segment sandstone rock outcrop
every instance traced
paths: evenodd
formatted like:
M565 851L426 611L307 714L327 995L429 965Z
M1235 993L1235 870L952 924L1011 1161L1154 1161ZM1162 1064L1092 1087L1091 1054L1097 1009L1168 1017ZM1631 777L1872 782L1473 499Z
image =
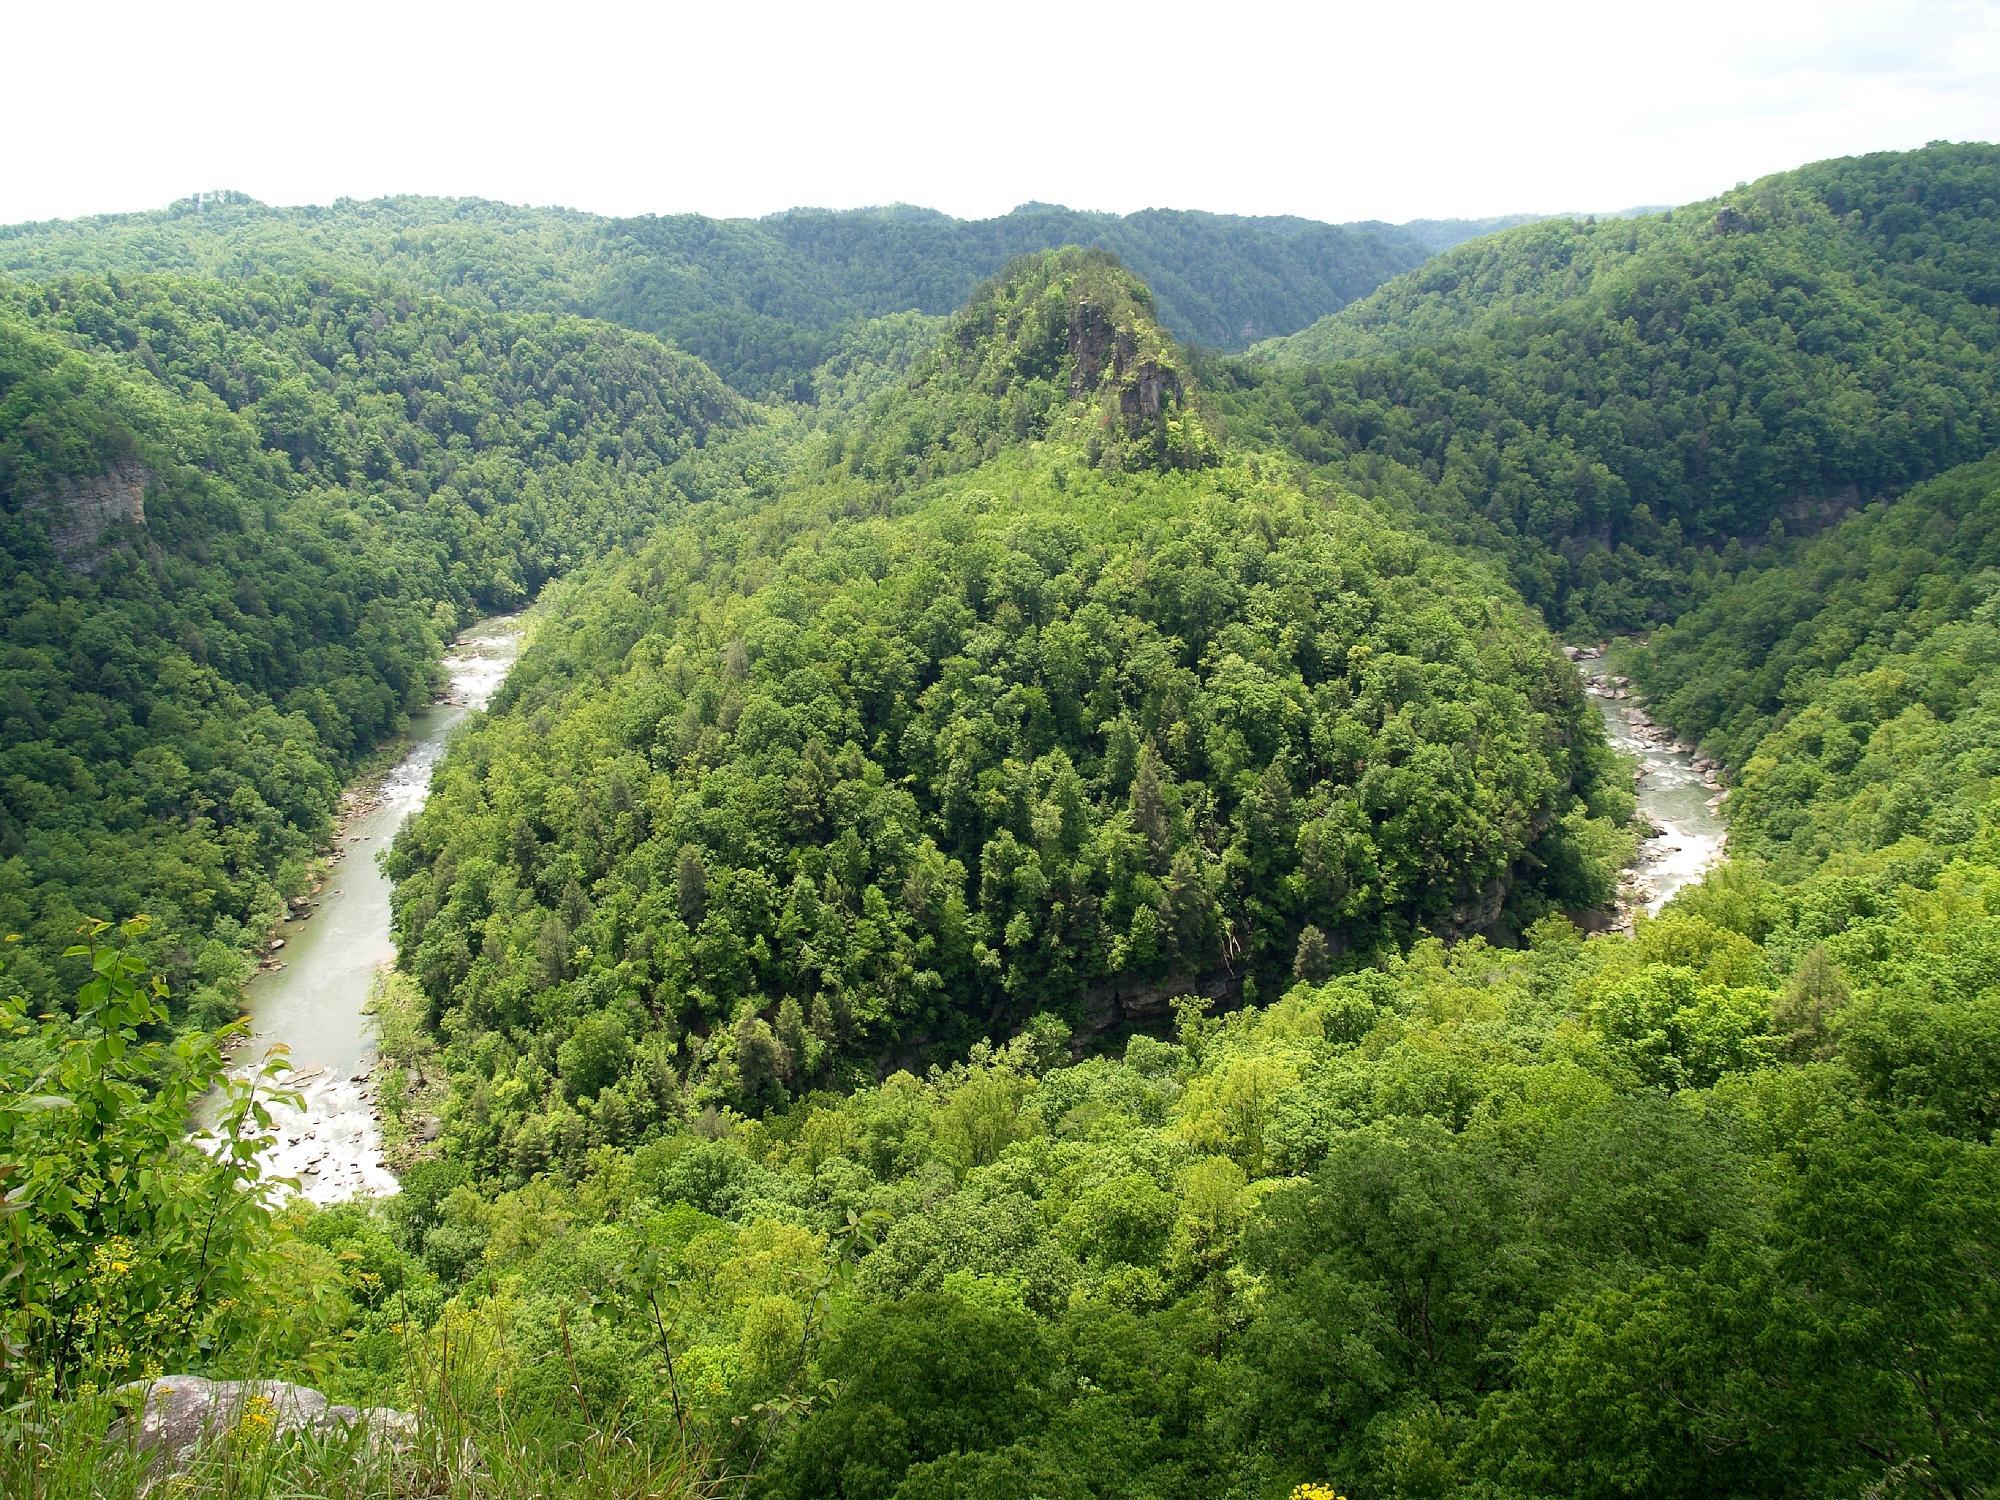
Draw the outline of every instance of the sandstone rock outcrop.
M145 526L144 493L152 473L136 461L122 459L102 474L85 479L70 479L26 500L23 511L46 526L54 550L65 565L76 571L92 572L105 555L104 534L109 527L122 522Z

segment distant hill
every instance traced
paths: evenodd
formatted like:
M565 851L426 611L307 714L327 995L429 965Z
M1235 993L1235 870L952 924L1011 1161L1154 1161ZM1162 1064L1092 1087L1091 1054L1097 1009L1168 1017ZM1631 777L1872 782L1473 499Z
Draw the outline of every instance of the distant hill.
M1471 240L1523 225L1553 220L1578 221L1601 219L1625 219L1667 212L1665 205L1629 208L1606 214L1565 213L1551 214L1515 213L1482 218L1417 219L1404 222L1396 227L1415 238L1433 253L1439 253Z
M1731 252L1781 241L1814 269L1896 281L1895 265L1929 256L1939 240L1953 241L1942 272L1969 277L1965 290L1971 301L1991 306L1995 278L1990 205L2000 147L1941 145L1910 153L1881 153L1806 166L1683 208L1594 217L1541 217L1452 246L1431 260L1296 334L1264 342L1252 355L1282 363L1328 361L1436 343L1525 316L1557 313L1584 298L1645 297L1673 280L1737 270L1776 271L1762 254L1744 260ZM1913 278L1934 283L1934 271Z
M1774 526L1800 530L1985 453L2000 435L2000 146L1964 144L1830 161L1778 175L1671 213L1627 219L1540 221L1458 246L1301 333L1256 347L1250 359L1279 371L1231 400L1235 418L1378 493L1399 495L1469 540L1509 552L1524 590L1554 618L1581 630L1638 628L1669 616L1700 549L1760 539Z
M1445 251L1466 241L1556 216L1519 213L1482 218L1437 218L1412 220L1398 226L1434 253Z
M944 315L961 305L977 285L1017 255L1071 244L1110 249L1153 287L1164 324L1180 339L1227 350L1302 328L1426 259L1429 247L1406 231L1382 224L1335 226L1297 218L1247 218L1167 209L1117 216L1031 203L992 220L967 221L908 205L841 211L799 209L752 221L685 215L615 218L476 200L405 197L277 209L231 192L181 201L161 211L0 228L0 270L33 281L74 273L173 271L218 277L334 270L390 279L497 310L578 312L672 338L747 394L811 399L811 371L835 353L845 332L867 319L910 311Z

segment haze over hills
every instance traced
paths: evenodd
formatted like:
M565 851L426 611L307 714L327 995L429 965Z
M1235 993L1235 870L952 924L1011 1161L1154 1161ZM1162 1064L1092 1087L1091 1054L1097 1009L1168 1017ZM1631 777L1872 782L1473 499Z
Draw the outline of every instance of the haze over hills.
M1513 213L1476 219L1448 218L1410 220L1395 226L1416 239L1435 255L1462 243L1523 225L1553 220L1592 221L1599 219L1627 219L1671 212L1671 205L1662 205L1636 207L1609 213L1570 212L1560 213Z
M1542 217L1332 225L1294 217L1257 218L1159 209L1118 216L1031 202L993 220L966 221L910 204L848 210L796 209L754 220L719 220L692 214L619 218L469 199L400 198L277 209L234 192L218 190L151 212L0 227L0 271L34 279L87 272L178 272L221 278L315 270L391 279L498 310L560 311L598 317L671 338L751 396L810 400L812 369L838 352L842 336L869 319L911 311L940 316L956 310L979 282L1016 255L1071 244L1111 249L1152 288L1168 330L1183 340L1226 351L1300 329L1464 239Z
M1948 145L1808 165L1667 213L1458 230L1024 208L975 224L916 209L621 221L449 199L274 210L244 202L0 231L0 927L9 930L0 1151L11 1240L0 1415L35 1441L0 1445L10 1493L139 1495L151 1460L104 1442L113 1388L160 1371L292 1380L415 1415L409 1448L272 1444L281 1406L231 1408L180 1482L195 1493L659 1494L850 1500L1975 1495L2000 1489L2000 1146L2000 147ZM327 847L341 789L431 689L443 638L532 597L527 649L388 854L399 967L381 981L370 1104L398 1195L322 1206L267 1203L241 1085L212 1158L185 1139L246 970ZM1603 732L1636 683L1667 766L1729 816L1730 856L1655 912L1634 853L1687 835ZM81 918L154 916L63 950Z
M841 211L799 209L757 220L715 220L692 214L621 219L463 199L405 198L279 210L224 191L155 212L0 229L0 270L37 278L86 271L174 271L221 277L328 269L400 280L497 309L578 312L670 337L750 395L803 398L808 372L831 353L841 332L866 319L913 310L938 315L954 311L978 283L1016 255L1072 243L1114 250L1155 289L1168 327L1181 338L1226 349L1297 329L1424 260L1432 245L1386 224L1337 225L1160 210L1118 217L1029 203L1000 218L969 222L909 205Z

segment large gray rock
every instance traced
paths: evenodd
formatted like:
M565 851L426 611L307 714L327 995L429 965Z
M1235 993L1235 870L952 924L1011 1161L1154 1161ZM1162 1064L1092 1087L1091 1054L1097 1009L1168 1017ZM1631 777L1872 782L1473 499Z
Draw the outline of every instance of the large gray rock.
M332 1403L319 1391L285 1382L215 1380L189 1375L163 1375L153 1380L136 1382L120 1389L118 1396L137 1411L113 1426L106 1441L132 1444L139 1452L156 1452L162 1466L178 1469L202 1442L217 1440L238 1429L277 1436L300 1432L336 1436L361 1430L368 1448L402 1450L417 1429L414 1415L385 1408L362 1408Z

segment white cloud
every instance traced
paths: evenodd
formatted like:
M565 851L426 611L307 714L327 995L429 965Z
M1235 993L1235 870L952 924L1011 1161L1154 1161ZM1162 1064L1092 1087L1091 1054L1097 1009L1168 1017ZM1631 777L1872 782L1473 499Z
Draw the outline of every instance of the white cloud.
M1808 159L1950 139L2000 138L2000 2L1917 0L1902 5L1695 0L1670 8L1585 4L1286 5L1247 0L1228 6L1032 0L982 9L929 3L461 6L365 4L19 7L6 28L11 73L0 111L10 161L0 180L0 222L155 206L202 187L233 186L287 204L405 192L479 195L613 212L761 213L804 202L835 206L901 200L982 216L1031 198L1120 211L1161 204L1348 220L1685 201Z

